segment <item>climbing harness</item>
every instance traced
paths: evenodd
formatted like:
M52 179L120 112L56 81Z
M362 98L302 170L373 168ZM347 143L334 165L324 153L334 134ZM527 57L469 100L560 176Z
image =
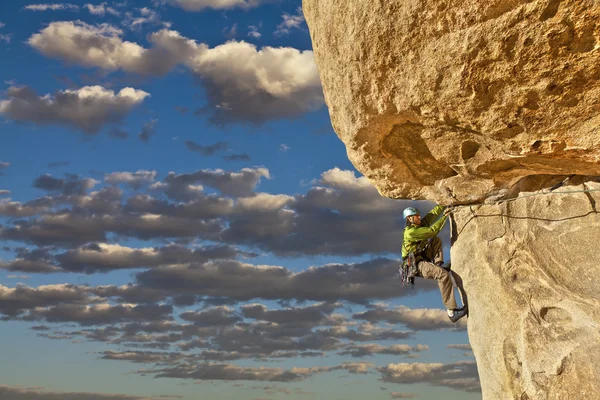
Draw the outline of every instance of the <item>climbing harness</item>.
M418 271L417 267L418 263L417 257L414 252L411 251L403 260L400 266L399 271L400 279L402 287L410 284L414 290L414 277L417 275Z

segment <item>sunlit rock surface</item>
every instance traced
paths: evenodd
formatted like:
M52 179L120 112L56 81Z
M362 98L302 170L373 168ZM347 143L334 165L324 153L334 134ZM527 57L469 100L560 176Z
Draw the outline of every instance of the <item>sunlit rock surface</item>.
M453 268L462 278L469 302L468 335L476 358L484 399L579 400L600 398L600 213L600 191L587 193L545 194L521 193L521 197L507 203L463 208L455 214L454 241L451 251ZM560 187L556 192L600 189L600 183L588 182L582 185Z
M447 187L459 201L475 201L502 193L528 175L600 175L600 0L459 0L455 1L431 0L303 0L303 10L309 26L315 57L334 129L346 146L349 158L360 172L372 180L382 194L389 197L418 198L450 203ZM524 185L525 189L536 190L541 187Z
M486 0L302 0L333 129L346 146L350 161L375 184L382 195L394 198L426 199L444 204L485 203L461 208L455 213L454 242L451 252L453 268L462 278L469 302L468 333L478 366L484 400L510 399L529 400L600 399L600 192L582 192L600 189L600 60L600 0ZM553 192L577 191L573 193L548 193L550 188L567 177L572 178ZM491 203L499 199L515 199L501 203Z

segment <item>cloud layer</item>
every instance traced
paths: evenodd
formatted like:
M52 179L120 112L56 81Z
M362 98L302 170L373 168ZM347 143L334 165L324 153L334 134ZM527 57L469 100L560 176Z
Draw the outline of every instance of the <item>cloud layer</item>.
M153 47L145 48L136 43L123 40L121 30L107 24L95 25L70 21L66 22L53 22L29 38L28 44L46 56L88 67L97 67L108 71L121 70L137 74L159 76L166 74L178 65L183 65L189 68L206 90L208 104L196 111L196 114L208 113L214 123L244 122L261 123L269 119L290 118L320 108L324 103L321 86L312 51L301 51L288 47L258 49L251 43L231 41L213 48L182 36L176 31L164 29L149 35L148 39Z
M134 107L140 104L149 94L141 90L137 90L129 87L121 89L118 93L99 86L88 86L75 90L58 91L53 96L49 95L39 96L29 87L13 87L7 90L5 100L0 100L0 114L6 118L20 122L31 122L39 125L58 124L69 126L91 134L98 132L105 124L121 122Z

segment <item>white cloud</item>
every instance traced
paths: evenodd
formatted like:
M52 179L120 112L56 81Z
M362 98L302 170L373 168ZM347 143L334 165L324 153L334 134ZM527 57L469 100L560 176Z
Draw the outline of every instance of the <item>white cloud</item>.
M0 42L10 43L12 36L12 34L0 34Z
M116 172L105 174L105 182L113 184L121 183L125 183L135 188L139 188L143 183L149 183L154 182L157 172L155 171L139 170L136 172Z
M378 368L382 375L382 380L386 382L403 383L427 382L433 385L450 387L455 389L473 392L481 391L475 361L460 361L451 364L431 363L410 363L388 364L387 366Z
M33 35L28 39L28 44L47 56L89 67L99 67L106 70L115 70L121 68L127 71L143 73L144 69L142 55L147 51L137 44L121 40L119 36L122 31L107 24L94 26L79 21L75 22L55 22L51 23L39 33Z
M187 11L200 11L211 8L216 10L223 9L229 9L238 8L247 9L259 6L259 5L267 2L267 0L172 0L171 3L182 8Z
M87 4L85 6L91 14L102 16L103 16L108 13L114 16L120 16L119 12L113 8L108 6L106 2L104 2L97 5Z
M24 9L32 11L45 11L49 10L53 11L62 10L71 10L75 11L79 10L79 6L72 4L57 3L53 4L34 4L25 6Z
M287 118L319 108L323 103L322 90L312 51L302 51L292 48L281 48L265 47L258 51L253 44L232 41L208 50L189 65L197 75L202 77L210 102L214 107L213 122L221 123L235 120L259 123L272 118Z
M5 385L0 385L0 398L4 399L23 400L104 400L147 400L170 399L174 399L179 397L162 396L156 397L137 396L122 394L88 393L90 392L52 392L40 387L32 387L28 388L18 387L12 387Z
M290 204L295 199L291 196L282 194L276 195L265 193L257 193L255 196L242 198L238 199L237 206L241 209L246 211L250 210L257 211L263 211L278 210L284 207L286 204Z
M88 133L96 133L104 124L118 122L124 118L134 107L142 102L149 94L141 90L137 90L129 87L122 89L117 93L99 86L88 86L75 90L58 91L52 96L48 94L39 97L34 91L27 87L12 87L7 90L7 100L0 100L0 114L10 120L31 122L42 125L55 123L76 127Z
M140 29L144 25L161 25L167 28L171 26L171 22L165 22L161 21L160 15L155 11L146 7L137 9L138 16L131 12L125 12L125 18L122 22L122 25L127 27L132 30Z
M249 30L248 36L252 37L256 39L258 39L263 35L258 31L258 27L254 25L250 25L249 28L250 32Z
M280 144L279 149L282 152L287 152L291 147L285 144Z
M216 123L241 122L261 123L269 119L291 118L305 112L316 110L324 104L321 84L312 51L300 51L291 47L257 49L255 45L245 42L231 41L213 48L182 36L178 32L164 29L150 35L149 40L154 46L148 50L137 44L121 40L122 31L106 24L94 26L79 22L54 22L38 33L31 36L28 43L46 56L90 67L99 67L107 71L120 70L148 75L164 75L180 63L189 67L202 83L206 90L209 104L196 112L211 114L211 120Z
M296 14L283 13L282 17L284 21L278 25L277 30L273 33L276 35L283 35L288 34L293 29L301 29L302 25L304 24L305 20L301 7L299 7Z
M6 26L4 23L0 22L0 28L2 28Z
M352 189L359 190L373 187L372 183L365 177L356 177L354 172L349 170L342 170L336 167L322 173L321 178L323 183L332 187L342 189Z

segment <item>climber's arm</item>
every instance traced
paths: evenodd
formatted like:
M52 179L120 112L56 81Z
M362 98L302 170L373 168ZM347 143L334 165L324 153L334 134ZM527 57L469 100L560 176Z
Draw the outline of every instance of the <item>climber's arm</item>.
M406 235L405 240L413 242L424 240L437 236L442 229L447 219L446 214L440 218L433 224L430 226L424 226L416 228L411 229Z
M427 226L433 225L434 221L444 212L445 208L444 206L438 205L437 205L427 214L422 218L422 221L423 225L429 225Z

